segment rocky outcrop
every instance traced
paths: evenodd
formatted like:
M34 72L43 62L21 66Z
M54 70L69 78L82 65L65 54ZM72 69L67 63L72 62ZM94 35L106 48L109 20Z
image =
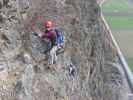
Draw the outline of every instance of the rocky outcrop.
M2 81L0 83L0 98L3 100L108 100L127 100L121 96L123 96L124 88L124 83L123 78L119 70L113 45L107 37L101 28L100 8L99 7L96 0L22 0L4 0L0 3L1 5L0 19L1 23L0 34L0 73L5 70L6 74L5 73L6 77L1 77ZM54 65L52 70L47 68L47 64L46 55L44 52L47 48L47 44L39 38L33 34L31 30L29 25L31 20L36 20L36 25L41 28L42 23L41 22L46 19L51 19L55 22L55 26L63 30L65 34L65 52L58 54L58 61L56 65ZM74 64L76 67L76 74L73 79L69 74L68 68L70 63Z

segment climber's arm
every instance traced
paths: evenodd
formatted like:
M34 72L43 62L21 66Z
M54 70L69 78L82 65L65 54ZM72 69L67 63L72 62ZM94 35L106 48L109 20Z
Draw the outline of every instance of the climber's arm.
M42 37L44 34L41 30L35 27L32 28L34 32L35 32L37 36Z

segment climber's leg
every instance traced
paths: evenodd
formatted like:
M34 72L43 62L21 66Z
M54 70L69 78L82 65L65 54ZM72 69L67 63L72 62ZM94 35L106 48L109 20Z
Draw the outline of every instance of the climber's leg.
M51 65L52 64L52 60L51 49L48 53L48 64Z
M56 63L57 59L56 53L57 49L57 46L54 46L51 51L52 59L52 64Z
M59 47L55 46L53 48L53 53L54 59L53 63L56 63L57 59L57 57L56 52L58 48Z
M48 63L49 65L53 64L53 49L52 47L49 51L48 56Z
M57 46L55 46L50 50L49 55L48 62L50 65L55 63L54 62L56 63L57 59L56 53L57 49Z

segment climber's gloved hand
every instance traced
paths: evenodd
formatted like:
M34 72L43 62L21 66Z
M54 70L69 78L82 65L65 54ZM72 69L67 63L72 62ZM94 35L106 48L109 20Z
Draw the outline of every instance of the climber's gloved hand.
M43 33L39 30L41 29L35 28L34 29L34 35L39 37L43 37L42 36Z
M39 35L35 32L32 32L33 35L37 36Z
M32 33L34 34L32 35L37 36L41 38L42 36L43 35L35 32Z

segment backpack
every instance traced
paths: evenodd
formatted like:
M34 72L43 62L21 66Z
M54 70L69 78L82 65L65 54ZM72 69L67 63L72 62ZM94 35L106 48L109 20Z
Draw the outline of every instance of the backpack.
M55 29L56 35L56 41L55 39L56 45L59 45L64 42L63 32L59 31L61 30Z

